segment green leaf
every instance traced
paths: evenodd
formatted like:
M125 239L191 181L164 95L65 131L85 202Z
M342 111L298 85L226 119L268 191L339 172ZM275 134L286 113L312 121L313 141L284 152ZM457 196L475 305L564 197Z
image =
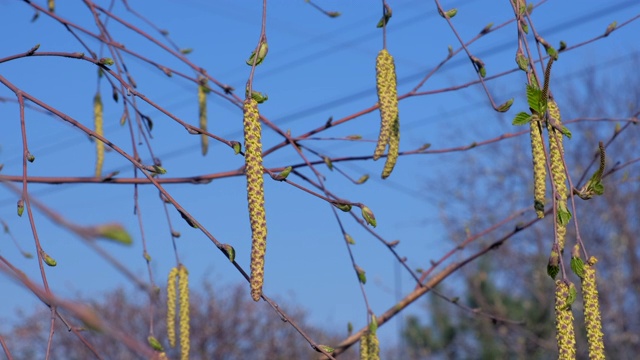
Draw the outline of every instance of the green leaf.
M560 225L565 226L568 224L571 219L572 216L570 212L567 208L565 203L561 202L559 202L557 212L557 220Z
M596 182L598 183L593 184L592 188L594 193L598 195L602 195L604 192L604 185L600 182Z
M327 353L333 353L335 349L327 345L318 345L319 349L320 348Z
M344 237L348 244L353 245L357 244L356 243L352 237L348 234L345 233Z
M519 68L523 71L528 72L529 68L529 61L527 57L520 51L518 51L516 55L516 62Z
M185 55L189 54L194 51L193 50L192 48L182 48L184 49L180 49L180 53L184 54Z
M259 104L263 103L268 100L268 95L265 93L258 92L256 91L252 91L251 96L252 99L257 100L255 101Z
M539 114L544 114L545 112L544 106L542 106L542 90L541 90L535 86L527 85L527 89L526 91L527 97L527 101L530 108Z
M268 44L264 42L262 44L261 42L258 52L257 60L256 57L255 50L251 53L250 57L246 60L246 64L250 66L253 66L254 60L256 66L262 63L268 52Z
M352 205L344 203L333 202L332 204L339 209L344 212L348 212L351 211L352 207Z
M571 139L572 138L572 134L570 130L565 126L561 126L561 133L569 139Z
M105 224L107 225L96 226L96 234L97 236L105 239L110 240L123 244L128 245L132 245L133 241L131 236L122 225L118 224Z
M103 58L99 59L98 63L103 65L110 66L114 64L114 60L110 58Z
M223 244L222 247L222 249L225 254L231 262L234 262L236 253L234 248L231 245L227 244Z
M367 207L363 205L362 204L361 209L362 215L366 222L368 224L374 227L374 229L377 225L377 223L375 217L372 211Z
M547 266L547 272L549 276L553 279L555 279L556 275L558 274L560 269L559 266L560 258L559 253L558 246L557 244L553 246L550 257L549 258Z
M323 156L323 160L329 169L330 170L332 171L333 169L333 165L331 159L329 157Z
M379 21L376 26L378 28L383 28L389 21L392 16L392 9L385 2L384 7L383 17L379 20Z
M364 270L358 266L356 264L356 270L359 281L363 284L366 284L367 279L366 278L366 274Z
M500 112L507 112L511 107L514 101L514 98L512 98L510 99L504 103L502 105L498 106L497 111Z
M356 181L356 184L363 184L369 179L369 175L367 174L363 175Z
M377 331L378 327L377 319L375 315L372 314L371 322L369 324L369 331L370 333L375 335Z
M233 143L232 141L232 146L235 155L239 154L241 150L241 144L238 142L234 141Z
M153 172L157 174L166 174L167 170L162 167L157 165L153 165L152 169L149 169Z
M485 35L483 34L487 34L490 31L494 24L492 23L494 22L491 22L485 26L481 31L480 34Z
M17 213L20 218L23 214L24 210L24 202L21 198L17 203Z
M49 256L48 254L44 253L43 254L43 260L45 263L47 265L51 267L55 267L57 264L56 260Z
M525 112L521 112L515 115L513 122L512 120L512 124L518 126L527 124L531 121L532 115Z
M452 18L456 16L458 11L457 8L454 8L444 12L439 12L440 16L444 18Z
M560 52L564 51L567 47L567 45L565 41L560 41L558 51Z
M583 260L579 257L573 257L572 256L571 261L570 265L572 270L576 275L582 279L583 277L584 279L584 264Z
M609 24L605 31L604 35L605 37L607 36L616 29L617 25L617 21L614 21L610 24Z
M577 297L577 291L574 284L570 282L569 283L569 293L566 300L565 307L567 309L571 307L571 306L575 301Z
M340 16L341 14L341 12L335 11L330 11L326 13L330 18L335 18Z
M164 350L161 344L155 337L151 336L149 336L147 340L152 349L158 352L164 352Z
M558 265L554 265L548 264L547 267L547 273L552 279L556 279L555 278L559 272L560 269Z
M179 212L181 216L188 224L190 226L197 229L199 227L194 223L192 222L186 214L181 211L179 211Z
M558 54L557 50L553 47L551 46L547 46L546 49L547 54L555 60L559 59L558 58Z
M274 181L275 180L282 181L286 179L292 170L293 169L292 166L287 166L279 173L273 176Z

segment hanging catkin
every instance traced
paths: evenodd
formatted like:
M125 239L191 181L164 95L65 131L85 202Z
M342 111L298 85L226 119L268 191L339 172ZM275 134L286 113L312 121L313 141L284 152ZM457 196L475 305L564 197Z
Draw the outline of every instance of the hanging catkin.
M259 119L258 103L253 98L249 97L244 101L244 121L245 161L246 166L245 170L247 181L247 191L250 221L252 233L251 268L251 273L250 282L252 299L257 302L261 297L264 278L264 261L266 249L267 228L266 223L266 216L264 202L264 192L262 159L261 126Z
M206 79L200 79L200 82L198 86L198 94L199 116L199 127L206 132L207 128L207 110L206 95L207 91L206 84ZM202 155L206 155L208 150L208 145L209 137L205 134L201 134L201 149Z
M605 359L603 336L600 309L599 305L598 292L596 284L596 272L594 267L597 262L596 258L592 256L584 267L584 274L582 278L583 309L589 347L589 355L590 359Z
M169 343L171 347L175 347L176 339L175 325L176 311L177 304L176 303L177 296L176 287L176 280L179 272L177 267L175 267L170 270L168 277L167 286L167 332Z
M560 251L564 250L566 231L566 227L568 220L564 214L570 214L567 205L567 200L568 192L566 182L567 181L564 163L563 135L556 128L561 126L561 118L559 109L556 103L553 99L548 99L548 109L550 117L547 122L547 128L549 136L549 148L551 168L551 174L557 195L556 200L558 217L555 222L557 235Z
M388 153L385 164L383 169L382 178L384 179L388 177L391 173L394 168L398 158L399 152L399 142L400 138L399 121L398 115L393 123L389 139L389 148Z
M188 271L184 265L180 265L178 271L178 285L179 293L180 315L179 323L180 333L181 360L189 360L190 344L190 327L189 296Z
M575 336L573 324L573 316L571 308L571 304L568 300L570 299L570 287L564 280L556 279L555 304L556 328L556 338L559 352L558 359L563 360L575 359L576 355L575 340Z
M95 96L93 105L94 115L94 125L96 134L102 136L104 135L103 124L103 105L99 91ZM95 177L101 177L101 174L104 161L105 145L101 140L95 138L96 150L96 156Z
M386 49L382 49L379 53L376 60L376 78L377 92L379 103L381 119L380 131L376 147L374 152L373 159L376 160L382 156L389 141L394 123L398 116L397 82L394 62L393 58Z
M534 208L539 219L544 217L544 210L546 186L546 169L544 149L541 128L541 122L538 115L534 113L529 124L530 124L530 139L532 151L534 182Z

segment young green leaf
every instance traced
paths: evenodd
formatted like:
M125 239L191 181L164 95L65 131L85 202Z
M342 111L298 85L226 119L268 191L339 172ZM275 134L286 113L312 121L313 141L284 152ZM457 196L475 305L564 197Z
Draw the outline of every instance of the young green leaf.
M613 21L613 22L609 24L605 31L604 35L605 37L607 36L616 29L617 25L617 21Z
M112 240L119 243L127 245L131 245L133 241L131 236L122 225L118 224L105 224L107 225L102 225L95 228L97 236L105 239Z
M356 184L363 184L369 179L369 175L367 174L363 175L356 181Z
M286 166L281 172L271 177L275 180L282 181L286 179L292 170L293 169L292 166Z
M579 257L572 256L570 266L572 270L578 277L583 278L584 278L584 272L585 272L584 268L584 264L583 260Z
M376 27L378 28L382 28L387 25L389 21L392 16L392 10L390 6L385 2L384 5L384 10L383 15L379 22L377 23Z
M345 233L344 237L348 244L353 245L357 244L356 243L352 237L348 234Z
M164 350L161 344L156 338L152 336L148 336L148 342L152 349L158 352L164 352Z
M484 35L485 34L489 33L494 24L492 23L494 22L491 22L485 26L481 31L480 34Z
M525 112L521 112L517 114L512 122L513 125L517 125L518 126L527 124L531 121L532 115Z
M522 71L528 72L529 70L529 61L522 51L518 51L516 54L516 59L515 59L518 66Z
M507 101L499 106L498 105L497 111L500 112L507 112L511 107L514 101L514 98L512 98Z
M24 200L20 199L17 203L17 213L20 218L23 214L24 210Z
M344 203L333 202L332 204L339 209L344 212L348 212L351 211L352 205Z
M542 91L535 86L531 85L527 85L527 89L526 91L528 104L531 109L539 114L543 114L546 112L543 105L542 98Z
M377 224L377 223L374 215L372 211L367 207L363 205L362 204L361 209L362 215L366 222L368 224L376 228Z
M558 223L563 226L566 226L569 222L570 221L572 216L565 203L560 202L557 211Z
M366 278L366 274L364 270L358 266L356 264L356 269L357 275L359 280L363 285L366 284L367 279Z
M231 262L234 262L235 258L235 250L231 245L227 244L223 244L222 247L222 249L225 254Z

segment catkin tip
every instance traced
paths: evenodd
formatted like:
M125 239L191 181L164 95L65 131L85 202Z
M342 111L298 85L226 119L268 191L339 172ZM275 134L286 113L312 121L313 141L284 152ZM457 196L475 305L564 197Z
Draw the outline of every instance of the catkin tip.
M380 130L378 140L374 152L373 159L377 160L383 155L386 147L389 144L393 126L398 114L397 82L395 66L393 57L386 49L382 49L379 53L376 60L376 84L379 103L381 120L380 125Z

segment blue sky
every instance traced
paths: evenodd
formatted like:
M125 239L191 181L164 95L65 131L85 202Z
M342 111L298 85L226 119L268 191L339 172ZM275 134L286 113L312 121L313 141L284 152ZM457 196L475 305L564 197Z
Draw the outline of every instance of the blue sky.
M270 50L266 61L256 69L254 89L269 94L269 101L259 107L263 115L295 136L322 125L330 116L339 119L376 104L374 60L382 45L381 31L375 28L381 8L364 2L323 1L317 4L342 13L337 19L328 18L301 1L269 1L267 32ZM285 303L297 304L309 310L312 323L345 331L348 320L358 328L365 324L367 312L339 229L328 204L290 186L265 178L269 235L264 293ZM401 239L398 251L413 268L428 268L429 260L439 258L450 246L439 217L441 199L434 174L465 170L456 155L422 155L401 158L391 178L380 180L383 161L357 161L335 164L356 179L366 173L372 177L365 185L355 186L335 171L319 166L329 188L343 198L368 205L378 218L377 232L388 240ZM188 58L223 83L242 90L251 69L244 63L259 38L261 8L257 2L186 0L130 4L166 31L181 48L194 48ZM401 150L413 150L428 142L435 149L464 145L516 130L510 124L514 114L527 108L523 96L525 79L521 71L486 83L498 104L515 97L513 108L505 114L495 113L478 85L460 91L409 98L400 103L402 130ZM70 220L83 225L120 221L136 238L133 247L100 244L139 277L148 280L133 203L133 187L126 185L32 185L29 193ZM431 1L391 1L394 12L388 30L387 46L396 61L399 94L404 94L447 55L447 45L458 48L457 40ZM96 90L96 67L73 59L35 57L0 63L0 75L91 128L93 96ZM168 191L220 241L234 245L239 263L248 270L250 241L244 179L239 177L218 180L206 185L167 185ZM46 270L53 291L64 297L91 296L130 282L70 233L36 212L36 223L45 250L58 261L58 266ZM37 160L28 167L31 176L91 176L94 168L94 147L85 134L62 121L35 111L26 111L29 147ZM638 14L640 6L636 1L601 2L547 1L532 13L536 30L555 47L563 39L569 46L601 35L612 21L622 22ZM199 138L145 103L140 108L154 120L152 147L171 177L200 175L238 169L244 160L212 139L208 156L200 156ZM0 6L0 33L4 34L0 58L23 52L40 43L40 51L84 51L67 30L44 15L31 24L32 10L22 2L1 1ZM397 263L386 249L345 214L339 214L357 243L353 248L357 264L367 271L367 293L373 310L379 314L393 305L398 285L404 295L414 287L406 273L396 277ZM561 55L553 71L558 83L578 80L588 75L593 64L613 79L621 78L620 66L637 54L637 21L604 39ZM244 280L222 254L199 231L189 228L171 208L171 222L183 234L177 243L181 260L189 269L195 286L203 278L220 287ZM197 124L196 85L177 77L169 78L153 66L130 57L125 61L141 92L188 123ZM163 209L153 186L139 188L142 214L155 280L162 284L175 261ZM442 1L443 8L458 7L458 14L452 21L465 42L476 35L488 23L500 24L514 16L506 1ZM475 42L468 48L485 62L489 76L514 68L516 33L513 23ZM21 147L18 108L13 102L0 102L0 163L4 164L3 175L21 175ZM226 100L208 96L209 131L228 139L242 141L242 112ZM191 69L133 33L110 22L113 39L157 62L192 75ZM465 55L459 54L426 83L422 90L435 90L476 80L476 74ZM15 217L16 195L0 187L0 214L25 250L36 253L27 218ZM101 90L105 105L105 135L127 151L132 151L127 127L119 126L121 106L110 101L111 88L103 80ZM317 135L324 138L358 134L369 140L377 138L379 115L377 110ZM39 301L4 276L0 276L0 291L5 294L0 301L0 318L10 318L17 307L27 308ZM309 140L301 143L327 156L358 156L372 154L374 142L319 141ZM37 261L24 259L4 234L0 239L0 253L33 279L39 279ZM58 2L57 14L95 31L95 25L81 2ZM300 163L300 158L289 148L265 157L265 166L274 167ZM120 178L133 175L129 164L111 151L106 157L104 173L120 169ZM118 3L114 12L157 37L154 31L130 15ZM273 131L264 129L265 149L282 141ZM383 327L381 336L394 339L395 326ZM528 204L507 204L500 212L507 213ZM1 86L0 98L15 99L11 91ZM144 162L151 160L144 146L140 146ZM101 51L96 41L87 40L94 51Z

